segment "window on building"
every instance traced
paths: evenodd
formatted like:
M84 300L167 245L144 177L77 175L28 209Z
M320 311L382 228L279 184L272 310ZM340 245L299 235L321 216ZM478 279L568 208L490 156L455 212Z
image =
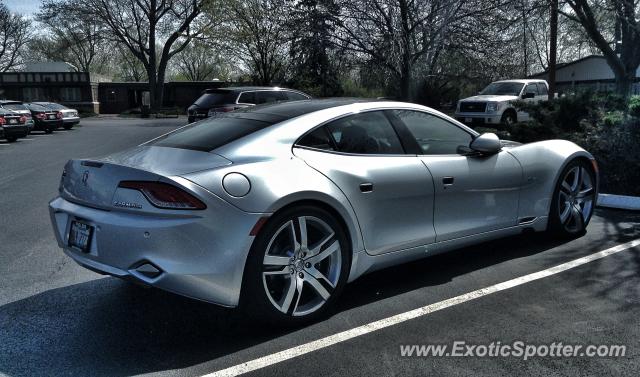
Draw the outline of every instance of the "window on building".
M80 88L74 87L64 87L60 89L60 93L61 99L64 102L77 102L81 101L81 92Z

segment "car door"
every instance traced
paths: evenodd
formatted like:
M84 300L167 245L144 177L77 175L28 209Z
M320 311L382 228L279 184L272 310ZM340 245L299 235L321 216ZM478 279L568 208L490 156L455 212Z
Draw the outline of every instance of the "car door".
M345 194L357 215L367 253L376 255L432 243L436 239L432 221L433 211L433 181L423 163L414 155L407 155L394 128L383 111L370 111L347 116L333 121L304 136L297 145L295 154L334 182Z
M440 116L426 112L410 110L395 110L394 114L401 120L418 144L421 154L419 158L429 170L434 182L434 225L437 242L449 240L517 225L519 193L523 178L522 168L517 160L506 151L487 156L471 154L468 147L474 135L466 129Z

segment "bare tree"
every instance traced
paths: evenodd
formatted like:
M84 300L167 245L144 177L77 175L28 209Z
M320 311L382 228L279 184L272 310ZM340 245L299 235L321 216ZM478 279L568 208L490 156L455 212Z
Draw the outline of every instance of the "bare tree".
M286 22L288 8L285 0L248 0L231 4L226 9L225 13L229 16L219 34L216 38L223 47L232 51L248 68L253 79L256 83L266 85L283 79L287 63L288 40Z
M30 21L17 14L12 14L4 3L0 2L0 72L5 72L21 64L20 56L30 37Z
M51 58L58 60L68 61L82 71L102 72L106 64L105 53L110 47L105 38L105 32L99 23L91 22L78 17L74 14L66 12L60 12L58 8L58 2L54 0L46 0L42 5L35 19L45 26L50 32L48 36L41 37L50 47L44 50L44 54Z
M421 66L428 76L435 66L438 58L444 50L461 21L467 18L479 17L503 5L507 1L445 0L362 0L348 1L339 2L342 10L340 17L342 21L337 37L346 48L369 57L377 64L384 66L393 76L394 80L399 83L400 98L411 99L411 86L414 81L415 68Z
M229 69L227 69L227 65L222 56L217 53L212 47L205 44L196 42L186 48L181 54L177 55L175 63L175 71L180 77L189 81L206 81L215 78L221 78L228 79Z
M91 23L98 23L104 31L107 38L124 46L140 61L145 68L150 90L152 108L156 109L162 106L164 84L167 67L171 59L186 48L194 39L199 37L212 24L212 20L201 17L205 3L210 5L213 1L199 0L57 0L55 9L60 12L68 12L84 22Z
M604 56L615 76L617 92L625 97L629 96L630 90L640 63L640 5L639 0L566 0L571 10L561 12L568 18L580 24Z

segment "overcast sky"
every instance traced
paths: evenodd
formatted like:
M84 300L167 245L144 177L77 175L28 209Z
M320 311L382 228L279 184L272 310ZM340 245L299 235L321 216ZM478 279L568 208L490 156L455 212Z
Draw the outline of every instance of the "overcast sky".
M41 2L41 0L5 0L3 1L11 11L20 13L26 16L32 17L35 12L37 12Z

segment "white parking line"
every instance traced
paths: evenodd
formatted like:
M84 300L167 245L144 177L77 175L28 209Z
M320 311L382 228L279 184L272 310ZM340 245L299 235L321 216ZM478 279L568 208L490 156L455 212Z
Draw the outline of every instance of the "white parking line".
M376 321L336 334L240 364L205 375L202 377L226 377L239 375L253 371L309 353L382 329L395 325L453 306L533 281L554 275L559 273L640 245L640 238L632 241L571 261L540 271L457 296L452 298L425 306Z

